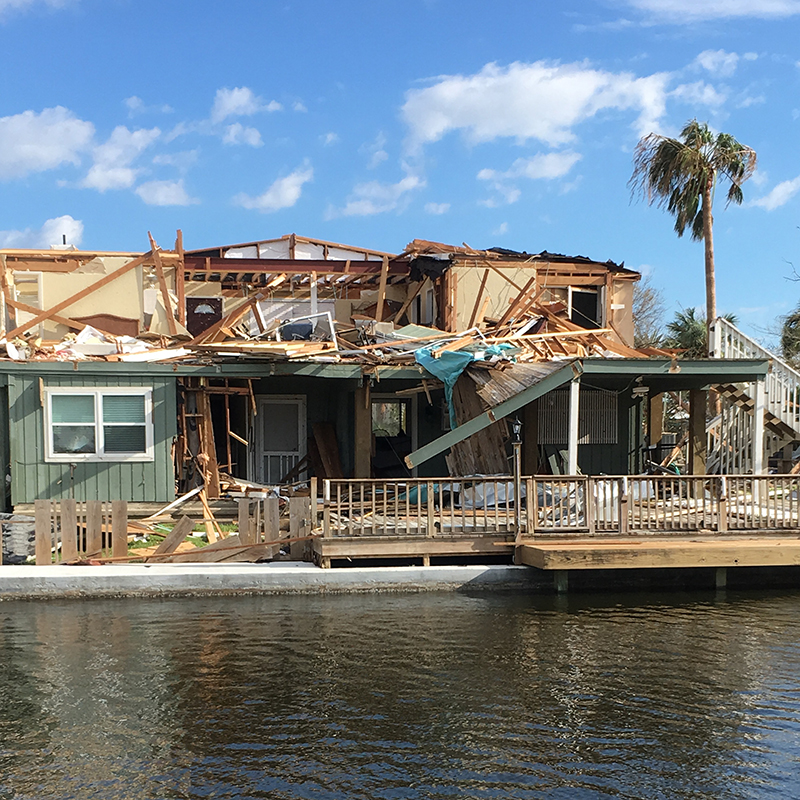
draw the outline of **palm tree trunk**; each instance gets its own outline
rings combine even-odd
[[[716,289],[713,239],[712,192],[712,183],[710,179],[703,190],[703,230],[705,265],[706,291],[707,333],[707,349],[710,353],[712,345],[711,340],[711,328],[716,318]]]

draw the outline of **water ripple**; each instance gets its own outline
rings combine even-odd
[[[454,594],[309,598],[243,598],[38,604],[3,603],[0,610],[0,800],[202,798],[443,798],[794,798],[800,766],[800,595],[730,594],[651,597],[473,597]]]

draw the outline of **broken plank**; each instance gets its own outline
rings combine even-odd
[[[156,549],[153,555],[158,556],[172,553],[194,528],[194,522],[189,516],[183,516],[174,527],[172,530]]]

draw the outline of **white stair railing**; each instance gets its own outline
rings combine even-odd
[[[800,437],[800,372],[742,332],[727,320],[718,316],[711,331],[714,358],[737,359],[769,359],[772,367],[766,377],[766,410],[790,427],[797,437]],[[743,387],[745,391],[749,393],[749,387]]]

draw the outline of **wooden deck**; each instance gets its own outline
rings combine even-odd
[[[519,548],[518,559],[520,563],[543,570],[563,570],[665,568],[800,566],[800,536],[778,536],[768,534],[760,537],[720,537],[684,536],[665,538],[629,538],[598,541],[590,539],[550,540],[543,542],[525,541]]]

